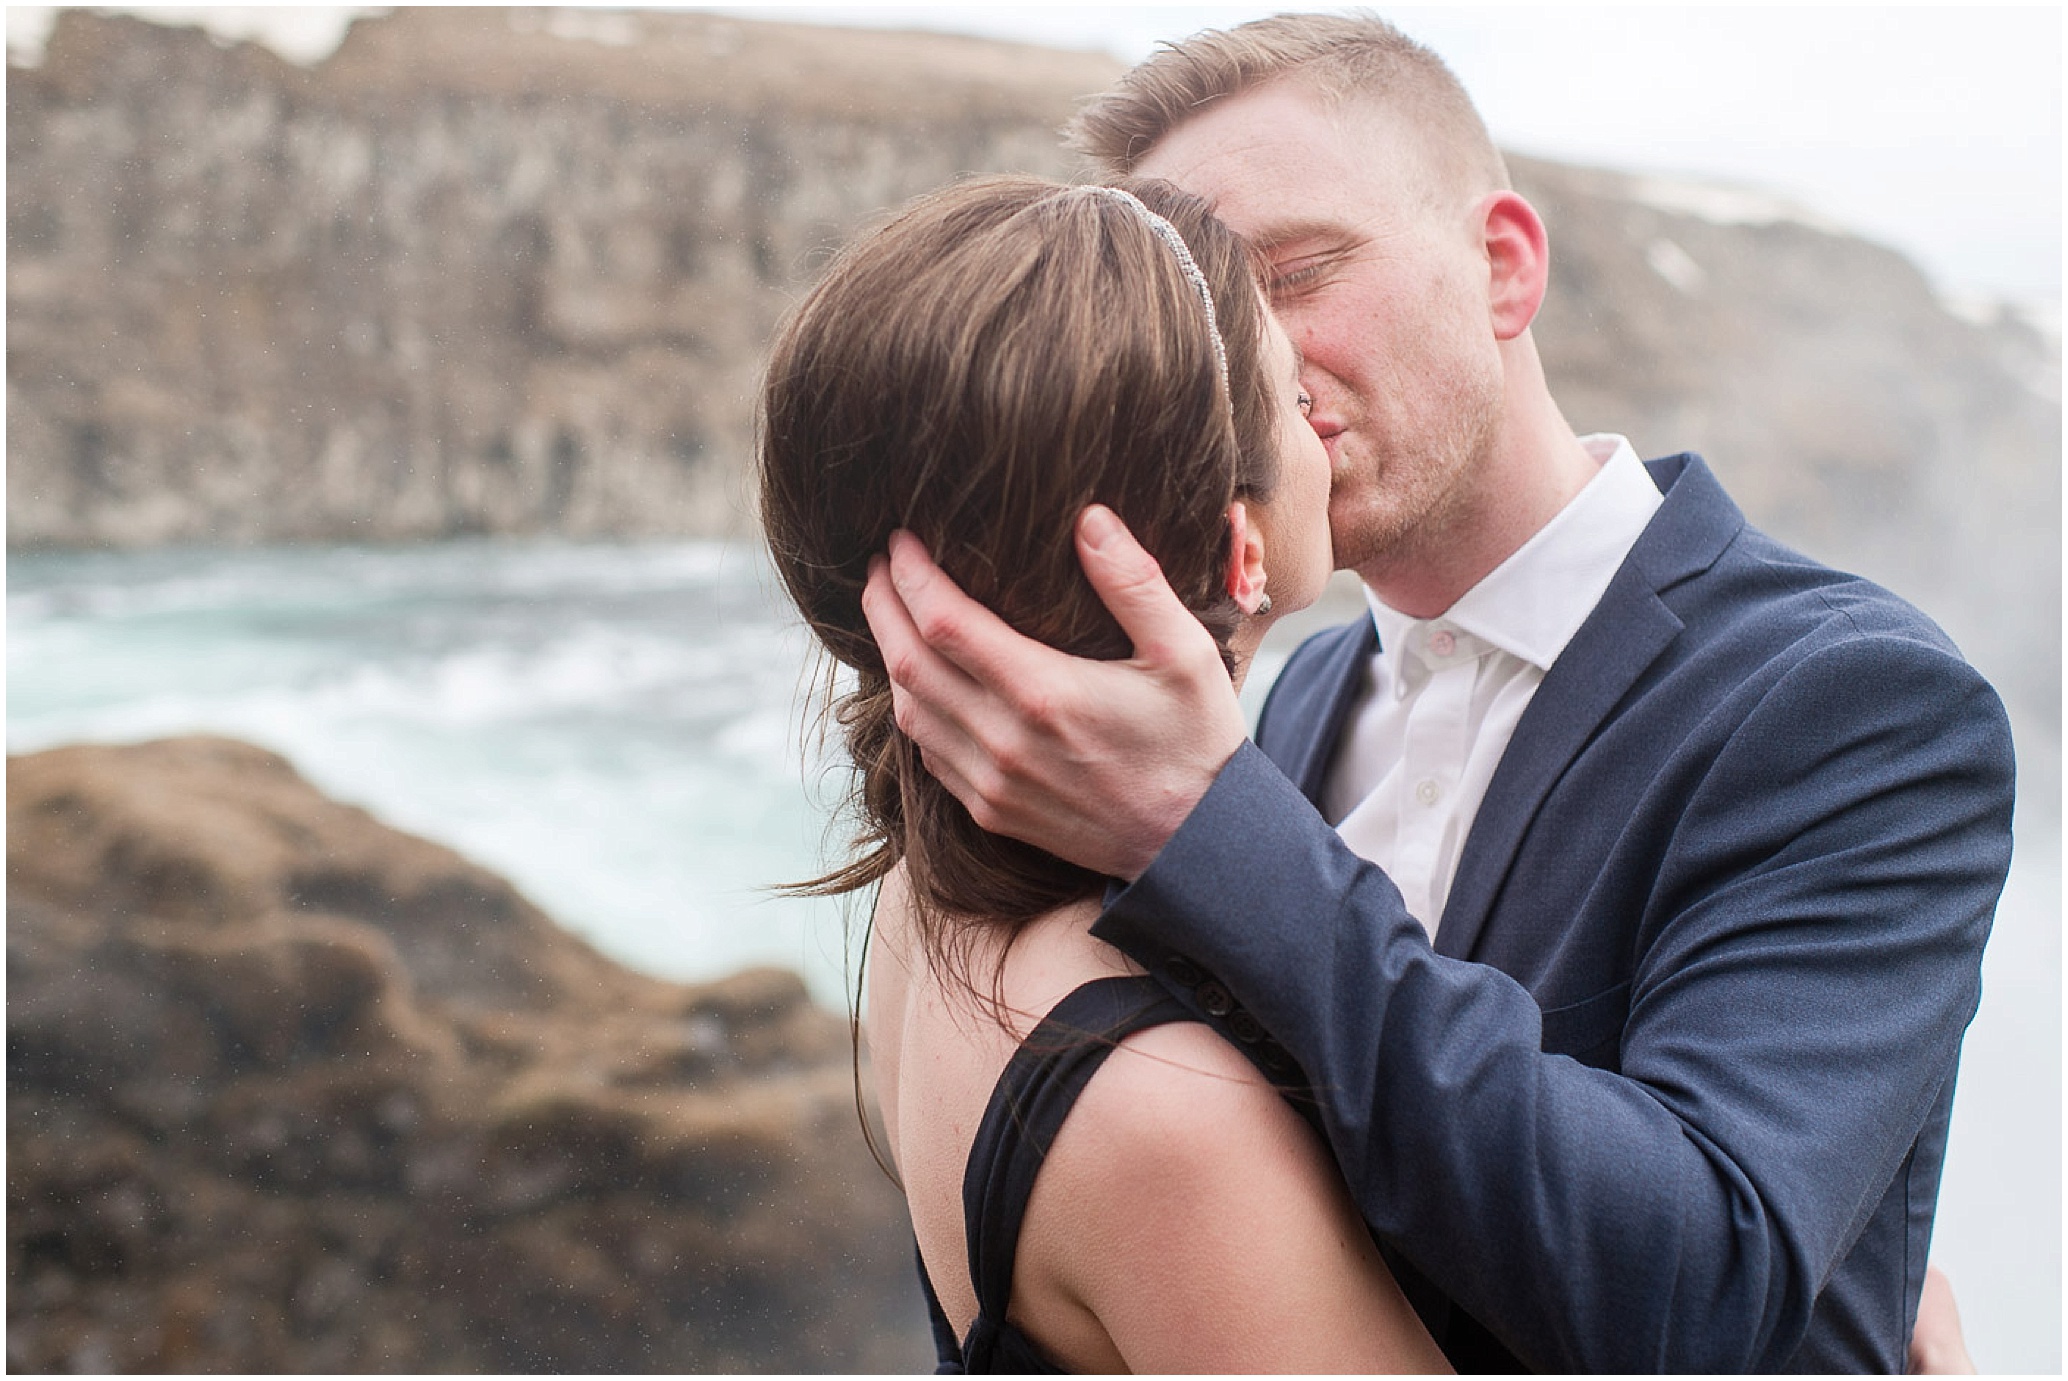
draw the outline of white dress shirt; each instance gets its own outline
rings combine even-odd
[[[1399,887],[1408,909],[1434,936],[1472,820],[1518,722],[1546,673],[1594,608],[1663,499],[1629,443],[1619,435],[1595,435],[1580,440],[1602,469],[1557,515],[1439,617],[1421,621],[1396,612],[1366,590],[1379,639],[1322,788],[1322,809],[1351,850],[1383,868]]]

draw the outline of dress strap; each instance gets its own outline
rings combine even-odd
[[[1082,1090],[1122,1039],[1141,1030],[1193,1017],[1153,979],[1143,975],[1123,975],[1090,981],[1063,997],[1020,1046],[999,1079],[971,1147],[964,1183],[964,1210],[971,1274],[979,1310],[965,1347],[964,1363],[972,1371],[983,1371],[1005,1321],[1022,1218],[1044,1158]]]

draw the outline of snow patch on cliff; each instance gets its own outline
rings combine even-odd
[[[1760,225],[1796,223],[1827,234],[1846,235],[1854,233],[1831,219],[1769,191],[1725,184],[1657,175],[1642,175],[1630,179],[1630,196],[1639,203],[1667,213],[1692,216],[1720,225]]]

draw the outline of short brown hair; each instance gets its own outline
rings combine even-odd
[[[841,255],[779,333],[761,397],[758,456],[763,525],[777,573],[820,644],[854,673],[854,688],[831,705],[856,770],[850,805],[857,826],[851,861],[799,890],[839,894],[867,887],[905,860],[928,958],[960,967],[969,918],[1016,927],[1060,905],[1099,892],[1104,879],[1032,847],[982,830],[930,772],[894,721],[887,670],[860,607],[869,562],[898,527],[913,531],[960,586],[1023,633],[1080,656],[1125,658],[1131,645],[1082,575],[1072,537],[1076,515],[1092,501],[1111,506],[1159,561],[1172,588],[1225,646],[1240,614],[1225,592],[1231,500],[1265,493],[1275,477],[1277,421],[1262,363],[1265,322],[1251,253],[1198,199],[1156,181],[1124,185],[1178,228],[1210,287],[1228,360],[1225,390],[1200,295],[1145,218],[1112,196],[1022,177],[963,182],[923,198]]]
[[[1361,97],[1401,113],[1424,137],[1439,167],[1477,174],[1495,188],[1510,185],[1505,164],[1464,88],[1437,55],[1376,16],[1278,15],[1225,30],[1207,30],[1176,43],[1166,44],[1081,110],[1065,131],[1070,146],[1096,160],[1107,176],[1129,175],[1160,139],[1211,103],[1280,80],[1297,81],[1335,106]]]

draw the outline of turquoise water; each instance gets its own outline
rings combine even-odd
[[[709,542],[630,547],[479,542],[420,548],[13,556],[8,562],[9,751],[79,740],[130,741],[200,729],[234,735],[283,752],[323,791],[453,847],[510,878],[555,918],[621,961],[674,978],[714,977],[754,962],[801,969],[821,999],[838,1005],[843,984],[839,905],[775,897],[768,887],[815,870],[824,831],[798,748],[805,638],[772,602],[773,580],[753,548]]]
[[[551,915],[621,961],[665,976],[699,980],[762,962],[797,968],[827,1005],[843,1004],[842,915],[838,903],[777,898],[767,888],[820,867],[829,776],[803,746],[805,638],[781,606],[763,558],[748,544],[599,545],[480,541],[411,548],[9,556],[8,565],[8,751],[81,740],[126,741],[199,730],[229,733],[279,750],[325,792],[455,848],[510,878]],[[2021,818],[2018,857],[1985,967],[1985,1002],[1967,1041],[1933,1258],[1953,1272],[1976,1357],[1985,1371],[2052,1372],[2061,1368],[2061,862],[2059,817],[2044,803]],[[1255,704],[1299,627],[1277,629],[1244,697]],[[1352,617],[1360,602],[1338,590],[1334,611]]]

